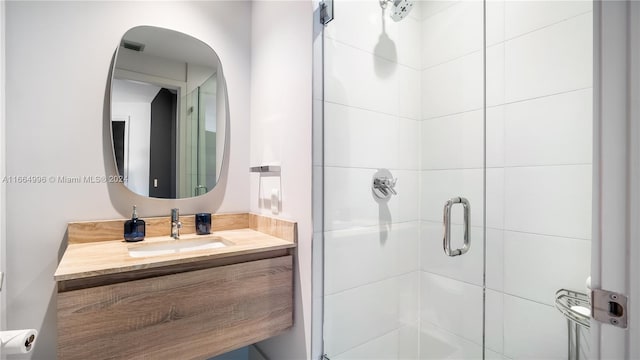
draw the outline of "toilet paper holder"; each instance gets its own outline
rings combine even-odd
[[[24,329],[22,330],[0,331],[0,345],[4,354],[25,354],[31,352],[36,342],[38,334],[37,330],[33,329]]]

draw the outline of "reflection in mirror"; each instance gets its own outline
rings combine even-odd
[[[112,134],[114,158],[119,175],[123,177],[125,186],[137,194],[157,198],[186,198],[204,194],[212,189],[217,182],[222,164],[226,128],[228,119],[226,85],[218,55],[208,45],[197,39],[175,31],[149,26],[140,26],[129,30],[123,37],[117,52],[112,73],[111,112],[110,126]]]

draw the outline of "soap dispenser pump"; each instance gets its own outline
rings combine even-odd
[[[132,218],[126,221],[124,225],[124,237],[125,241],[130,242],[136,242],[144,240],[145,234],[145,220],[139,219],[137,215],[136,207],[134,204],[133,209]]]

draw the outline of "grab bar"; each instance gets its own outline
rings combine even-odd
[[[470,203],[466,198],[460,197],[455,197],[447,201],[444,206],[444,233],[443,246],[445,254],[452,257],[464,254],[469,250],[470,246]],[[451,249],[451,208],[453,205],[459,203],[463,204],[464,209],[464,242],[462,248],[454,250]]]

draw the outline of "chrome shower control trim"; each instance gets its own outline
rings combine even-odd
[[[394,178],[382,177],[374,177],[372,185],[372,191],[375,196],[380,199],[388,199],[392,195],[397,195],[397,191],[395,190],[395,186],[398,178],[392,179]]]
[[[444,231],[443,246],[445,254],[452,257],[464,254],[469,250],[470,246],[470,203],[466,198],[460,197],[454,197],[446,202],[444,208]],[[463,204],[464,209],[464,240],[462,248],[453,250],[451,248],[451,208],[453,205],[459,203]]]

